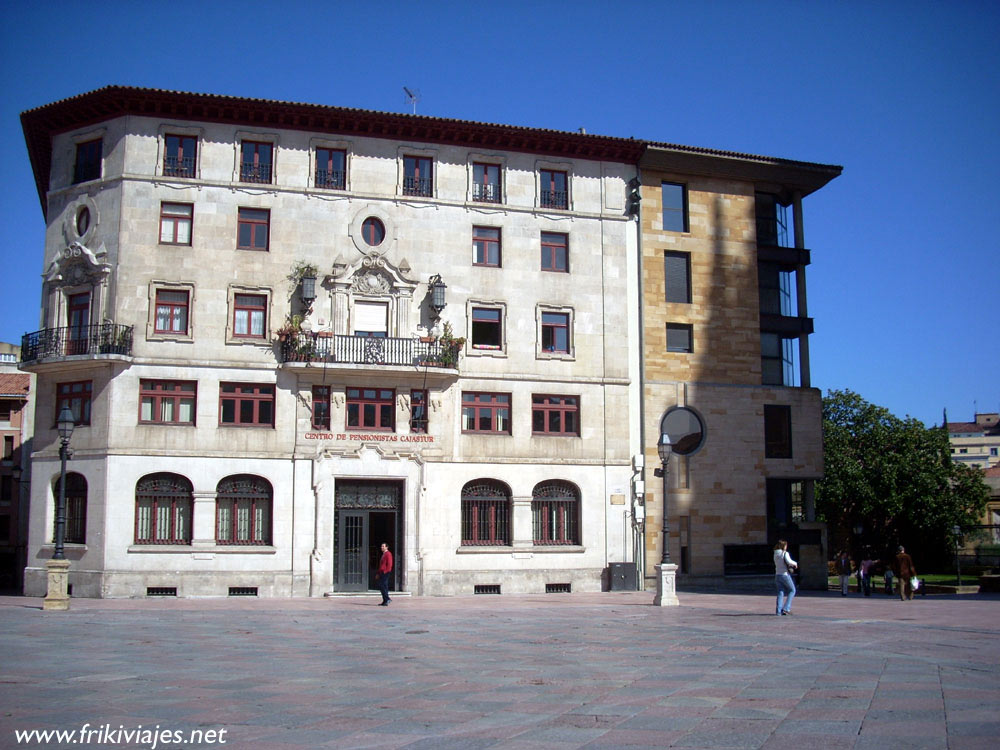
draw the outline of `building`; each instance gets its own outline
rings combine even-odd
[[[952,459],[975,468],[986,469],[1000,464],[1000,413],[975,413],[973,422],[947,422],[948,432]]]
[[[660,433],[669,433],[674,444],[664,483],[646,477],[646,559],[659,562],[663,555],[663,497],[667,496],[671,561],[679,565],[680,582],[735,580],[754,574],[773,575],[772,548],[778,538],[787,539],[792,556],[800,562],[802,585],[826,588],[825,525],[814,521],[813,484],[823,473],[821,393],[810,385],[808,342],[814,326],[807,309],[806,269],[811,259],[804,242],[802,199],[839,175],[841,167],[651,143],[640,159],[642,208],[640,230],[643,362],[642,429],[646,466],[660,466],[657,449]]]
[[[772,572],[769,544],[782,535],[805,564],[805,582],[825,576],[824,528],[812,520],[812,482],[822,474],[820,395],[810,387],[802,199],[841,173],[838,167],[610,137],[272,101],[111,86],[23,113],[22,122],[47,226],[41,328],[23,338],[21,369],[37,374],[38,425],[51,425],[63,405],[77,418],[68,477],[70,582],[75,596],[320,595],[370,590],[380,542],[396,552],[395,589],[421,595],[595,590],[643,584],[661,558],[664,493],[673,559],[681,563],[682,581],[718,582]],[[59,479],[58,438],[48,427],[35,436],[26,593],[43,592]],[[654,478],[658,437],[666,430],[672,442],[663,483]]]
[[[33,419],[33,394],[30,374],[18,372],[19,348],[11,344],[0,343],[0,438],[2,445],[0,456],[0,590],[21,590],[22,574],[26,563],[27,529],[27,499],[22,489],[29,481],[27,455],[30,451]]]
[[[317,596],[372,588],[379,544],[387,541],[397,557],[393,589],[420,594],[601,590],[610,563],[628,561],[635,545],[631,503],[638,355],[628,346],[636,318],[635,225],[625,213],[626,184],[634,177],[641,143],[622,139],[329,107],[112,86],[25,112],[22,121],[47,226],[41,330],[25,335],[21,368],[37,374],[38,411],[26,593],[44,592],[59,475],[54,417],[65,404],[74,411],[66,538],[73,596],[208,595]]]

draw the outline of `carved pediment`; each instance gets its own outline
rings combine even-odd
[[[394,265],[383,256],[376,253],[369,253],[350,263],[343,263],[339,257],[333,268],[333,274],[324,281],[335,288],[348,289],[354,293],[372,295],[412,294],[417,285],[417,280],[407,278],[405,271],[409,270],[408,263],[405,270]]]
[[[103,280],[111,271],[111,264],[106,261],[107,254],[103,246],[95,252],[81,243],[72,243],[59,252],[44,274],[44,282],[66,286],[71,286],[89,283],[97,283]]]

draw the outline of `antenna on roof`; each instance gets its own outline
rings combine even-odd
[[[403,89],[406,97],[407,104],[412,107],[412,113],[416,115],[416,105],[420,98],[420,94],[419,90],[412,90],[404,85]]]

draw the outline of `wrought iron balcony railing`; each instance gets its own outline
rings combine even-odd
[[[458,348],[444,346],[438,341],[423,341],[417,338],[371,337],[341,335],[327,336],[297,332],[280,339],[281,362],[311,362],[381,366],[426,366],[457,367]]]
[[[320,188],[337,189],[345,189],[345,172],[334,170],[317,170],[315,177],[315,185]]]
[[[252,183],[270,184],[272,180],[272,165],[268,163],[241,162],[240,181]]]
[[[493,184],[473,184],[473,201],[479,202],[500,203],[500,194],[499,185]]]
[[[33,333],[26,334],[22,337],[21,354],[21,362],[31,362],[46,358],[82,355],[113,354],[132,356],[133,326],[104,323],[93,325],[44,329]]]
[[[403,194],[426,197],[431,197],[433,193],[433,188],[432,179],[428,178],[418,178],[405,177],[403,184]]]
[[[195,176],[195,161],[194,157],[188,157],[180,158],[168,156],[164,158],[163,172],[164,176],[182,177],[191,178]]]
[[[565,191],[553,191],[543,191],[540,196],[540,206],[544,208],[551,208],[566,209],[568,206],[568,193]]]

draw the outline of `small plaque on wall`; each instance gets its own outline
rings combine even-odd
[[[610,495],[610,501],[612,505],[625,505],[625,498],[624,494],[615,493]]]

